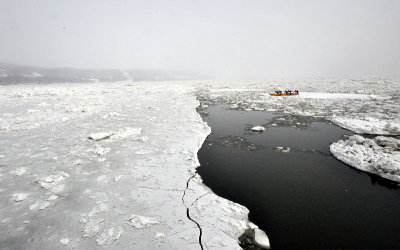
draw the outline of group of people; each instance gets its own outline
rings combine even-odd
[[[286,90],[283,92],[279,90],[274,92],[279,95],[298,95],[299,93],[299,91],[297,90],[293,91],[289,90]]]

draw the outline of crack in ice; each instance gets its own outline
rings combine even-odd
[[[203,250],[202,237],[202,229],[199,223],[192,218],[191,219],[190,212],[190,207],[199,199],[205,195],[202,195],[196,199],[196,201],[192,203],[189,207],[187,206],[186,206],[184,198],[185,198],[186,192],[189,188],[189,182],[195,177],[197,173],[195,172],[188,180],[186,184],[186,187],[183,194],[182,198],[182,202],[183,204],[186,208],[186,214],[188,219],[195,223],[199,230],[199,243],[201,250]]]

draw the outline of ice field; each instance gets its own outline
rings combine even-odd
[[[366,79],[315,79],[298,81],[220,82],[206,81],[180,82],[138,82],[30,85],[14,85],[0,86],[0,226],[0,245],[7,249],[27,249],[31,248],[50,249],[91,249],[95,248],[134,249],[239,249],[238,238],[247,229],[257,227],[248,221],[248,210],[244,207],[217,196],[203,184],[196,172],[198,165],[197,153],[210,130],[195,110],[200,103],[196,98],[207,101],[229,103],[232,109],[247,110],[261,110],[324,118],[356,133],[381,136],[374,138],[354,137],[332,144],[331,151],[336,158],[352,166],[381,176],[396,181],[400,181],[399,150],[400,120],[400,80]],[[278,89],[298,89],[301,95],[289,97],[271,97],[268,93]],[[267,241],[261,230],[255,230],[261,241]]]

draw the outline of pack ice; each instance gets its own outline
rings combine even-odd
[[[359,135],[353,135],[347,140],[341,140],[330,145],[330,150],[335,157],[345,163],[363,171],[378,175],[382,177],[393,181],[400,182],[400,140],[393,138],[381,136],[377,136],[376,138],[372,139],[365,138]]]
[[[398,152],[398,146],[393,148],[395,137],[400,135],[400,79],[386,79],[382,78],[356,79],[345,78],[341,79],[314,79],[290,80],[278,79],[266,81],[214,82],[204,85],[199,91],[199,98],[203,101],[228,103],[231,109],[236,109],[246,111],[252,111],[263,110],[293,115],[323,118],[355,133],[359,134],[382,135],[386,136],[373,139],[366,139],[361,143],[353,137],[346,141],[340,141],[331,145],[330,149],[333,155],[342,161],[358,169],[379,175],[390,180],[398,181],[400,177],[398,170],[399,163]],[[299,96],[283,96],[277,97],[268,95],[276,90],[287,90],[285,89],[300,90]],[[282,147],[275,148],[282,152],[289,152]],[[382,141],[391,141],[390,145]],[[291,126],[297,127],[296,123]]]
[[[244,207],[217,196],[203,184],[195,169],[199,164],[196,154],[211,129],[201,120],[195,109],[200,103],[196,100],[194,83],[140,83],[122,82],[116,83],[30,85],[14,85],[0,86],[0,198],[0,246],[5,249],[96,249],[100,248],[123,249],[240,249],[237,238],[249,227],[248,210]]]

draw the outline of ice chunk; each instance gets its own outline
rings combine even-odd
[[[381,135],[400,134],[400,124],[397,120],[389,121],[384,121],[370,117],[360,120],[362,119],[346,118],[335,118],[331,121],[342,127],[350,130],[356,133],[372,134]]]
[[[352,135],[354,136],[350,136],[349,139],[350,141],[354,141],[358,144],[362,144],[365,140],[364,137],[363,137],[359,135]]]
[[[16,202],[19,202],[24,200],[30,195],[26,193],[15,193],[13,194],[11,199]]]
[[[60,239],[60,241],[59,241],[61,245],[65,246],[68,245],[70,240],[68,239],[70,238],[62,238],[64,239]]]
[[[119,139],[123,139],[131,137],[136,137],[140,135],[142,131],[142,128],[127,127],[123,129],[121,129],[115,133],[112,137],[115,138]]]
[[[83,237],[92,237],[96,235],[100,230],[100,222],[101,224],[104,220],[103,218],[99,218],[92,221],[90,221],[84,226],[83,233]]]
[[[89,138],[96,141],[106,139],[110,137],[113,133],[111,132],[99,132],[97,133],[93,133],[89,135]]]
[[[261,132],[265,131],[265,128],[261,126],[254,126],[256,127],[252,127],[251,130]]]
[[[114,179],[115,182],[118,182],[126,178],[126,176],[122,175],[117,175],[119,176],[115,176]]]
[[[59,197],[56,195],[52,195],[46,200],[49,201],[53,201],[57,199]]]
[[[95,153],[97,153],[99,155],[104,155],[110,152],[111,150],[111,148],[104,147],[103,145],[96,145]]]
[[[112,227],[104,230],[97,238],[96,241],[97,245],[103,246],[104,245],[108,245],[112,244],[115,240],[119,239],[122,233],[122,228],[119,226],[115,226],[117,227]]]
[[[375,174],[393,181],[400,182],[400,153],[399,149],[400,141],[394,138],[379,136],[374,139],[369,139],[360,136],[356,138],[359,142],[364,141],[361,143],[356,143],[355,138],[351,137],[346,141],[341,140],[330,145],[330,150],[336,158],[353,167],[370,173]]]
[[[165,234],[161,232],[157,232],[154,238],[156,239],[165,238]]]
[[[16,170],[9,172],[14,175],[19,176],[25,173],[27,169],[28,168],[23,167],[19,167],[21,168],[17,168]]]
[[[258,228],[255,228],[254,231],[254,240],[256,244],[257,245],[262,248],[265,249],[270,249],[270,244],[269,239],[264,231]]]
[[[39,204],[38,203],[34,203],[34,204],[29,205],[29,209],[30,211],[34,211],[38,209],[39,208]]]
[[[42,210],[50,206],[50,202],[46,201],[47,202],[43,202],[39,207],[39,210]]]
[[[63,190],[63,186],[64,187],[61,183],[68,177],[69,177],[69,174],[63,171],[60,172],[60,173],[41,178],[39,181],[40,186],[48,190],[51,189],[52,192],[58,193]]]
[[[137,215],[133,215],[129,217],[128,220],[133,227],[141,229],[141,228],[150,227],[148,226],[159,224],[160,222],[154,218]]]

